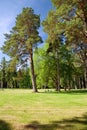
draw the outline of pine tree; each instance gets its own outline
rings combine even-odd
[[[9,55],[12,59],[13,61],[14,59],[17,64],[20,60],[21,61],[20,63],[24,64],[24,62],[28,60],[30,61],[31,75],[33,91],[36,92],[37,92],[36,80],[34,68],[33,57],[33,49],[37,44],[38,43],[42,42],[42,40],[40,36],[39,35],[38,28],[39,30],[40,24],[40,16],[35,14],[34,15],[34,10],[31,8],[23,8],[22,13],[17,16],[16,19],[16,23],[15,25],[10,32],[10,34],[5,34],[6,40],[2,48],[3,52]]]

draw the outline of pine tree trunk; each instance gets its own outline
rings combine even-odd
[[[58,50],[56,53],[56,60],[57,72],[57,82],[56,91],[60,92],[60,78],[59,65],[59,59]]]
[[[83,75],[83,88],[85,89],[86,88],[86,84],[85,75]]]
[[[83,22],[83,26],[85,37],[85,42],[87,45],[87,0],[83,0],[82,2],[81,0],[81,4],[84,6],[81,6],[81,8],[83,12],[84,15],[83,20],[84,18]],[[86,48],[85,57],[85,83],[87,89],[87,50]]]
[[[33,92],[37,92],[36,79],[36,78],[35,74],[34,69],[33,56],[32,49],[30,52],[30,62],[31,74],[31,78],[32,82]]]
[[[85,85],[87,89],[87,66],[86,64],[85,73]]]

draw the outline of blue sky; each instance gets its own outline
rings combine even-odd
[[[1,1],[0,2],[0,48],[3,44],[5,39],[4,40],[4,35],[2,34],[8,33],[15,24],[15,19],[17,15],[21,13],[23,7],[32,7],[34,10],[36,14],[40,14],[41,20],[41,21],[45,19],[49,10],[53,8],[52,7],[51,0],[3,0]],[[41,35],[44,40],[46,36],[41,27],[40,29],[40,37]],[[0,50],[0,62],[3,56],[4,56]],[[6,58],[8,59],[7,55]]]

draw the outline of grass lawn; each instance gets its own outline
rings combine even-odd
[[[0,130],[87,130],[87,91],[85,90],[82,91],[64,92],[59,93],[50,91],[46,92],[33,93],[29,90],[22,89],[16,90],[18,89],[11,90],[13,89],[3,89],[5,90],[0,90]]]

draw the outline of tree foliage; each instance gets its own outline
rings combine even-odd
[[[86,15],[87,10],[86,5],[87,7],[87,2],[84,0],[71,0],[73,1],[65,0],[67,1],[61,0],[52,0],[52,2],[55,8],[53,10],[49,11],[47,18],[43,21],[44,30],[48,35],[47,42],[48,40],[49,46],[49,50],[54,51],[52,50],[56,50],[53,52],[58,53],[58,56],[60,60],[61,60],[59,52],[60,49],[59,49],[62,44],[66,44],[67,47],[71,49],[69,50],[74,53],[78,53],[79,54],[81,59],[83,63],[82,63],[85,69],[84,73],[85,77],[85,81],[87,81],[87,13]],[[66,63],[64,63],[65,69],[66,71],[66,67],[69,71],[68,72],[72,71],[71,67],[70,69],[70,64],[68,67]],[[68,75],[67,72],[65,77],[66,79]],[[59,71],[61,67],[58,65]],[[72,73],[70,73],[69,77],[71,77]],[[69,56],[67,53],[66,58]],[[58,73],[59,77],[60,77],[60,72],[59,75]],[[61,45],[61,41],[62,39],[62,43]],[[63,69],[62,67],[62,71],[63,73]],[[64,54],[63,51],[62,54]],[[85,73],[86,71],[86,75]]]
[[[30,62],[31,71],[31,75],[33,91],[36,92],[37,92],[37,89],[35,76],[33,60],[33,49],[37,44],[38,43],[42,42],[42,40],[40,36],[39,35],[38,28],[39,30],[40,24],[40,16],[35,14],[34,15],[34,10],[31,8],[23,8],[22,13],[20,14],[16,17],[16,21],[15,25],[10,32],[10,34],[5,34],[6,40],[4,43],[4,44],[2,48],[3,52],[7,54],[12,58],[12,62],[16,64],[20,61],[20,65],[22,62],[22,65],[25,61],[29,60]]]
[[[2,48],[3,52],[10,56],[11,60],[8,69],[6,70],[6,74],[9,75],[6,79],[10,78],[9,79],[9,86],[13,86],[20,87],[24,88],[31,87],[31,81],[32,81],[33,92],[37,92],[37,87],[40,88],[52,87],[56,89],[58,91],[60,91],[60,88],[68,89],[75,88],[86,88],[87,86],[87,1],[85,0],[52,0],[53,5],[53,9],[49,11],[47,16],[46,19],[44,19],[42,23],[44,32],[47,33],[47,39],[46,39],[44,47],[40,48],[36,50],[35,48],[38,44],[42,42],[42,40],[39,34],[38,30],[40,26],[40,16],[35,14],[34,15],[34,10],[31,8],[23,8],[22,12],[16,17],[16,20],[15,25],[10,32],[10,34],[5,34],[6,41],[5,41],[3,46]],[[30,62],[30,66],[26,70],[24,66],[28,63],[26,62],[28,61]],[[30,70],[31,74],[29,76],[29,72]],[[7,76],[3,75],[3,78]],[[18,72],[17,68],[19,68]],[[31,75],[31,79],[30,81],[30,77]],[[34,55],[34,60],[33,58]],[[3,73],[4,74],[4,70]]]

